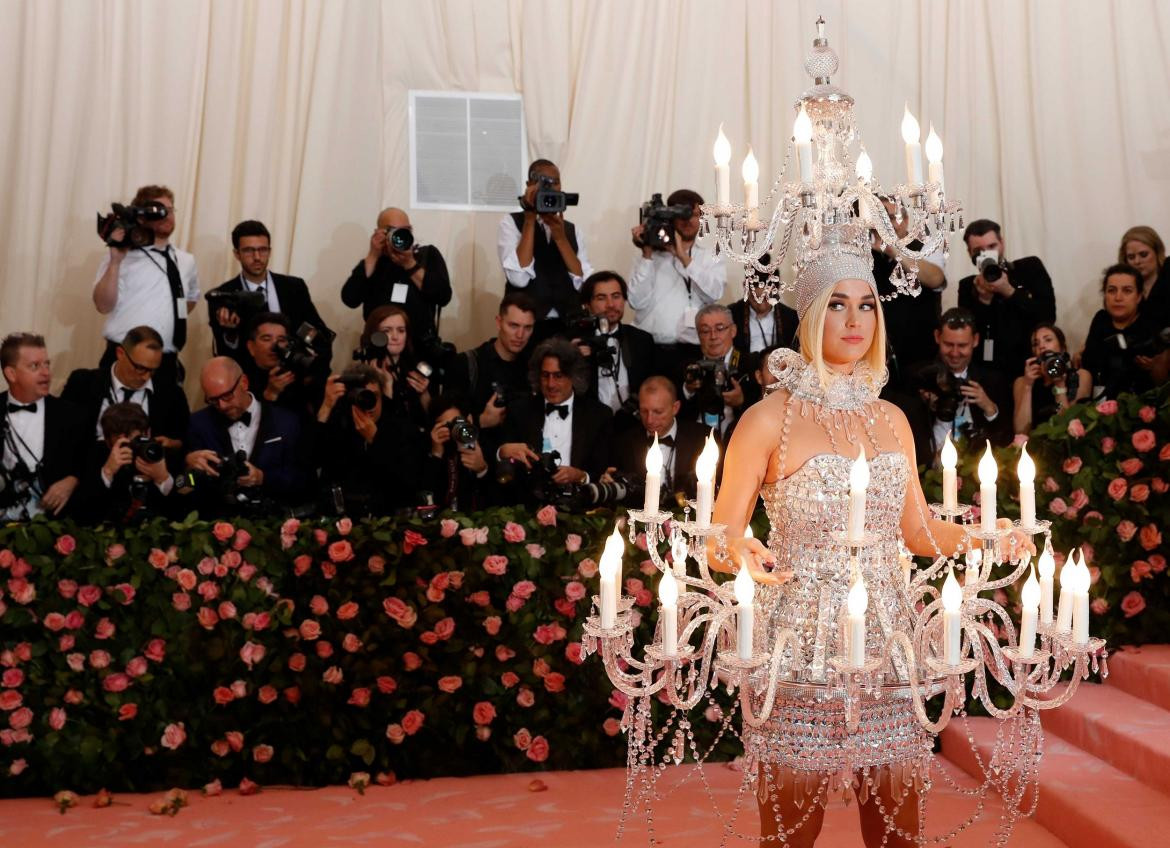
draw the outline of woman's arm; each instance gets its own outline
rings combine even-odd
[[[1013,385],[1014,405],[1014,432],[1026,434],[1030,431],[1032,424],[1032,412],[1031,395],[1033,384],[1022,376],[1016,378]]]

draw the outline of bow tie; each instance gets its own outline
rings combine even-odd
[[[673,447],[675,442],[674,437],[667,435],[669,436],[659,437],[658,443],[660,446]],[[648,443],[653,444],[653,433],[648,438]]]
[[[36,413],[37,409],[37,404],[35,403],[24,405],[17,403],[9,402],[7,408],[9,413],[16,412],[25,412]]]
[[[238,420],[230,423],[235,424],[242,424],[246,427],[250,426],[252,419],[252,415],[250,411],[244,411]]]
[[[569,404],[564,404],[558,405],[551,403],[546,403],[545,410],[545,415],[547,416],[552,414],[555,412],[559,414],[562,420],[567,418],[569,413]]]

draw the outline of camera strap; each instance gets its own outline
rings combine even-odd
[[[43,466],[43,455],[38,458],[21,436],[15,431],[9,415],[6,419],[6,424],[4,436],[4,443],[6,450],[10,451],[14,460],[12,470],[17,472],[23,476],[31,477],[31,484],[27,491],[29,495],[35,495],[39,497],[43,492],[43,484],[41,478]],[[26,455],[34,459],[34,466],[30,469],[25,457]],[[25,503],[30,499],[26,496]],[[19,448],[23,448],[23,454]]]

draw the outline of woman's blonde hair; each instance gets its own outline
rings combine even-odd
[[[798,327],[798,336],[800,351],[804,359],[814,367],[823,386],[827,386],[830,378],[830,372],[823,358],[823,344],[825,316],[836,285],[824,288],[810,304]],[[872,289],[875,299],[875,309],[877,320],[875,332],[870,347],[861,358],[875,374],[881,372],[886,366],[886,331],[883,312],[876,289]]]
[[[1126,244],[1130,241],[1137,241],[1149,247],[1155,254],[1157,267],[1160,270],[1166,258],[1165,246],[1161,238],[1155,230],[1148,226],[1140,225],[1132,227],[1125,232],[1119,245],[1118,263],[1125,264],[1130,264],[1126,257]]]

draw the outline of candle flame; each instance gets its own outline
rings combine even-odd
[[[948,612],[956,612],[960,609],[962,602],[962,590],[954,575],[953,567],[948,568],[948,575],[942,588],[942,600],[944,610]]]
[[[909,111],[907,102],[904,109],[904,115],[901,125],[901,132],[903,140],[907,144],[919,143],[921,133],[919,124],[913,114]]]
[[[1079,592],[1084,593],[1088,593],[1091,583],[1091,575],[1088,568],[1082,556],[1078,563],[1078,567],[1073,577],[1076,582],[1072,586],[1073,590]]]
[[[713,431],[707,437],[704,448],[696,462],[696,476],[699,481],[711,482],[714,478],[719,456],[718,446],[713,436]]]
[[[863,491],[868,487],[870,475],[868,464],[866,460],[863,446],[859,445],[858,450],[858,456],[851,465],[850,474],[850,487],[851,491]]]
[[[754,183],[758,181],[759,175],[759,165],[749,144],[749,149],[742,165],[742,176],[745,183]]]
[[[657,433],[655,433],[653,442],[647,453],[645,461],[645,466],[647,475],[660,475],[663,467],[663,459],[658,440]]]
[[[861,616],[865,614],[868,606],[868,594],[862,577],[859,572],[851,587],[847,597],[847,607],[849,615],[854,616]]]
[[[978,474],[981,484],[995,484],[998,474],[998,469],[988,440],[986,444],[986,450],[978,465]]]
[[[812,124],[803,102],[797,117],[794,122],[793,129],[793,136],[795,144],[806,144],[811,142],[812,138]]]
[[[1054,576],[1055,570],[1055,560],[1050,547],[1046,545],[1039,558],[1038,570],[1041,577],[1050,579]]]
[[[725,166],[729,163],[731,156],[731,147],[729,142],[723,131],[723,122],[719,126],[718,135],[713,147],[713,154],[716,165]]]
[[[607,557],[611,558],[620,569],[621,560],[624,553],[624,546],[616,523],[612,533],[607,539],[604,547],[602,556],[603,560]]]
[[[866,151],[863,149],[858,156],[856,164],[856,175],[860,181],[867,183],[872,179],[873,167],[872,162]]]
[[[671,548],[673,564],[677,567],[681,567],[685,568],[685,564],[688,552],[687,541],[682,533],[677,533],[674,537]]]
[[[676,606],[679,594],[678,585],[673,573],[670,569],[666,569],[660,581],[658,590],[660,603],[664,606]]]
[[[1021,455],[1017,469],[1018,478],[1020,483],[1030,485],[1034,483],[1036,472],[1035,464],[1026,449],[1026,441],[1021,448]]]
[[[925,151],[928,161],[933,164],[941,163],[943,156],[943,146],[940,138],[936,133],[931,123],[925,146]]]
[[[1062,567],[1059,580],[1061,589],[1067,589],[1071,591],[1075,588],[1078,570],[1076,562],[1075,549],[1069,555]]]
[[[741,566],[734,582],[734,593],[738,603],[745,606],[749,606],[752,604],[755,590],[754,581],[746,564]]]
[[[947,469],[955,469],[957,464],[957,451],[954,445],[948,430],[940,455],[942,466]]]
[[[1029,609],[1037,609],[1040,603],[1040,587],[1036,578],[1035,569],[1032,568],[1022,590],[1021,597],[1023,607]]]

